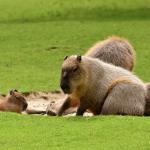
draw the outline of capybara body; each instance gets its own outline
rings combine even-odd
[[[134,67],[135,59],[135,51],[131,44],[126,40],[126,39],[115,36],[111,36],[105,40],[98,42],[91,47],[85,54],[85,56],[91,57],[93,58],[97,58],[107,63],[114,64],[112,65],[119,66],[130,71],[132,71],[133,67]],[[79,101],[76,101],[76,99],[72,99],[70,103],[71,107],[76,107],[79,105]],[[51,111],[49,111],[50,113],[51,115]],[[47,111],[49,109],[48,107]],[[59,103],[58,105],[60,105]]]
[[[146,83],[147,92],[146,99],[145,113],[144,115],[146,116],[150,116],[150,83]]]
[[[0,105],[0,111],[10,112],[21,113],[24,111],[25,112],[27,113],[25,114],[46,114],[46,111],[43,111],[31,109],[27,109],[28,105],[28,104],[25,98],[21,93],[16,90],[11,90],[9,94],[6,98],[1,98]]]
[[[93,58],[97,58],[107,63],[110,63],[116,66],[119,66],[130,71],[132,71],[133,67],[134,67],[135,57],[135,51],[131,44],[125,39],[115,36],[111,36],[113,37],[110,37],[105,40],[99,42],[94,45],[86,52],[85,56],[91,57]]]
[[[91,111],[95,115],[102,114],[106,115],[113,114],[139,115],[144,115],[145,106],[146,92],[146,88],[143,82],[137,77],[130,72],[120,67],[115,66],[96,59],[84,56],[69,56],[71,57],[65,58],[64,62],[62,66],[61,83],[61,87],[64,92],[69,95],[66,100],[60,109],[57,115],[62,115],[64,111],[70,107],[72,100],[76,100],[79,102],[79,106],[77,110],[77,115],[82,115],[87,109]],[[129,81],[127,82],[119,82],[112,88],[110,93],[107,95],[109,87],[110,87],[114,80],[119,80],[124,81]]]
[[[23,111],[25,111],[28,105],[26,101],[26,100],[22,94],[15,90],[11,90],[9,95],[3,100],[1,100],[0,105],[0,111],[12,112],[21,113]]]

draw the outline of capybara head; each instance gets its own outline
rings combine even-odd
[[[28,105],[26,100],[24,96],[16,90],[10,90],[10,92],[8,98],[8,102],[18,105],[22,108],[22,111],[26,110],[26,109]]]
[[[83,76],[84,72],[83,74],[84,71],[81,64],[82,62],[82,57],[80,56],[69,56],[71,57],[66,56],[64,59],[63,66],[62,64],[61,80],[60,85],[62,89],[64,92],[65,93],[71,94],[75,89],[81,85],[84,78]]]

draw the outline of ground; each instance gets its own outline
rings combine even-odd
[[[28,103],[28,109],[31,110],[41,110],[45,111],[47,108],[49,104],[54,105],[50,107],[53,112],[57,112],[58,108],[62,102],[59,102],[61,103],[57,105],[56,103],[59,101],[63,101],[65,97],[65,95],[61,92],[56,92],[58,93],[52,92],[54,93],[50,92],[32,92],[34,93],[30,93],[26,96],[25,97]],[[56,107],[53,106],[55,105]]]
[[[27,93],[23,93],[26,99],[28,104],[28,108],[26,109],[30,110],[43,111],[49,110],[53,112],[57,113],[59,109],[65,100],[65,99],[67,96],[61,91],[57,91],[53,92],[35,92]],[[76,115],[77,107],[72,107],[68,109],[63,113],[64,118],[65,117],[74,116]],[[85,112],[84,116],[92,116],[94,115],[90,112]],[[26,112],[22,112],[23,114],[27,114]],[[40,114],[34,114],[37,115],[42,115]],[[46,115],[45,113],[44,115]]]

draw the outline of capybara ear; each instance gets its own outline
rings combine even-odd
[[[18,90],[14,89],[14,92],[18,92]]]
[[[78,55],[77,57],[77,61],[80,62],[81,62],[81,55]]]
[[[69,57],[67,56],[65,56],[64,59],[65,60]]]
[[[9,94],[12,95],[14,95],[14,90],[10,90]]]

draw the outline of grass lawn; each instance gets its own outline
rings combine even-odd
[[[136,50],[137,56],[137,64],[134,72],[141,77],[145,81],[149,81],[150,67],[149,56],[150,58],[150,44],[149,40],[150,34],[150,4],[150,0],[136,0],[132,1],[128,0],[124,1],[110,0],[111,1],[100,2],[97,0],[92,1],[84,0],[74,2],[73,0],[60,1],[56,0],[28,0],[23,2],[19,0],[0,0],[0,71],[0,93],[6,93],[10,88],[15,88],[21,91],[46,91],[59,89],[60,69],[64,56],[72,54],[84,54],[86,50],[96,42],[105,38],[111,35],[118,35],[127,38],[132,43]]]
[[[74,54],[84,54],[86,50],[96,42],[105,38],[111,35],[118,35],[126,38],[132,43],[136,50],[137,56],[136,66],[134,72],[142,79],[146,82],[150,81],[149,74],[150,76],[150,0],[107,0],[103,1],[95,0],[67,0],[63,1],[55,0],[28,0],[24,1],[18,0],[0,0],[0,93],[6,93],[10,88],[15,88],[23,92],[30,91],[47,91],[59,89],[60,69],[64,56]],[[84,149],[89,150],[94,149],[111,150],[138,150],[146,150],[150,149],[150,119],[145,117],[116,117],[112,116],[108,117],[77,118],[78,117],[65,118],[19,115],[8,113],[0,113],[0,142],[2,150],[7,149],[13,150],[20,149],[50,149],[54,150],[61,149]]]
[[[145,117],[123,117],[119,116],[115,117],[114,116],[104,117],[81,118],[73,117],[68,118],[54,117],[50,117],[28,116],[12,114],[0,113],[0,129],[1,127],[0,134],[0,139],[1,149],[14,150],[22,149],[41,150],[41,149],[46,150],[50,149],[53,150],[98,150],[139,150],[137,149],[144,150],[148,150],[150,147],[150,135],[149,137],[150,130],[149,125],[150,127],[150,119]]]

